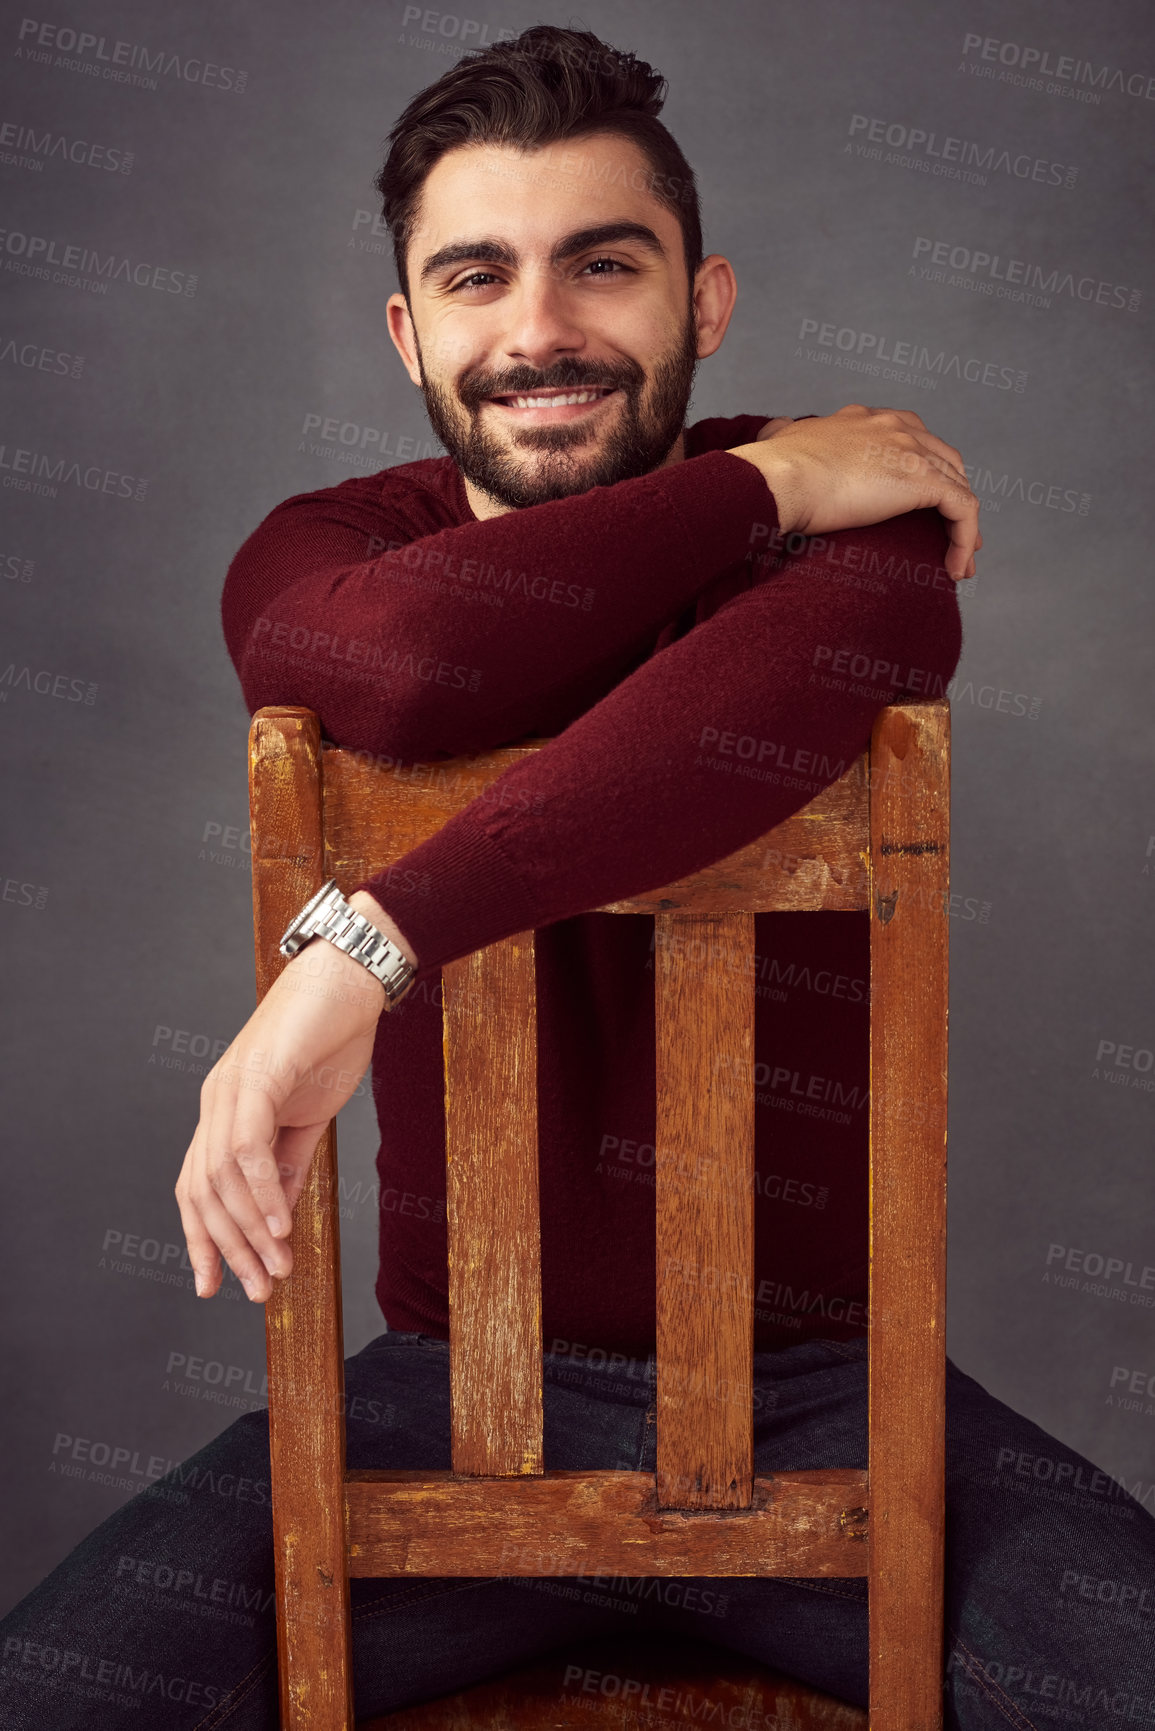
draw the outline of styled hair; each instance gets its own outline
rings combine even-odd
[[[539,24],[461,61],[412,99],[388,135],[388,155],[374,184],[382,199],[382,219],[390,235],[401,290],[408,302],[407,249],[418,220],[423,183],[442,155],[466,145],[497,144],[529,151],[557,142],[610,132],[634,142],[646,161],[648,172],[631,176],[676,216],[681,227],[690,283],[703,257],[699,200],[693,172],[669,131],[658,119],[668,90],[667,80],[636,55],[611,48],[590,32]],[[597,177],[603,186],[625,177],[624,166]]]

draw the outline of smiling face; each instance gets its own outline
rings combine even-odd
[[[651,170],[638,146],[617,134],[600,133],[527,152],[495,144],[461,147],[442,156],[426,178],[407,256],[412,311],[400,294],[389,298],[389,331],[425,401],[432,427],[463,473],[474,512],[487,517],[640,475],[682,457],[681,436],[696,363],[720,346],[736,293],[731,266],[715,254],[702,263],[690,288],[678,219],[646,189]]]

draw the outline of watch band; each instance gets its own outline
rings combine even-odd
[[[323,937],[366,968],[384,986],[390,1010],[400,1002],[412,984],[417,969],[394,943],[363,915],[351,907],[339,889],[335,879],[329,879],[291,922],[279,944],[281,953],[293,957],[314,937]]]

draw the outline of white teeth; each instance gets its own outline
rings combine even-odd
[[[533,408],[546,408],[560,405],[581,404],[596,400],[606,392],[598,390],[577,393],[566,395],[552,394],[546,397],[517,396],[512,399],[514,404],[518,409]]]

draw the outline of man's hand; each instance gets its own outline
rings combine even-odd
[[[199,1296],[210,1297],[220,1288],[223,1256],[254,1302],[265,1302],[272,1292],[272,1276],[287,1277],[293,1264],[288,1238],[293,1206],[302,1190],[314,1152],[327,1125],[354,1092],[371,1059],[378,1018],[386,1003],[384,988],[363,966],[318,937],[289,961],[250,1018],[202,1084],[200,1118],[175,1188]],[[376,923],[415,960],[392,921],[366,892],[357,892],[349,903]]]
[[[764,424],[755,441],[730,450],[759,468],[775,498],[781,530],[812,535],[874,524],[919,508],[936,507],[950,524],[951,543],[946,556],[946,570],[956,580],[975,575],[975,553],[983,544],[978,528],[979,501],[968,484],[959,452],[928,431],[920,417],[911,410],[872,409],[854,403],[828,416],[791,422],[779,417]]]

